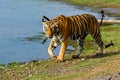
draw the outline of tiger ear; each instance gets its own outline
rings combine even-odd
[[[48,17],[44,16],[42,16],[42,22],[50,21],[50,19]]]
[[[44,19],[42,19],[42,22],[46,22],[46,20]]]

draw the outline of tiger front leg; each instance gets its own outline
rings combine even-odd
[[[50,44],[48,48],[48,54],[49,54],[51,59],[56,59],[57,57],[53,54],[53,50],[58,46],[52,39],[50,42]]]
[[[68,40],[66,40],[62,42],[61,47],[59,54],[59,56],[57,58],[57,62],[63,62],[64,57],[66,49],[67,49]]]

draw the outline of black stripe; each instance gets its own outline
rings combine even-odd
[[[80,37],[81,33],[81,29],[82,31],[81,26],[82,28],[81,22],[82,18],[81,20],[81,16],[77,15],[76,18],[78,22],[78,33]]]
[[[71,22],[69,18],[67,18],[68,25],[70,33],[71,35],[72,33],[72,27],[70,26]]]
[[[94,24],[90,27],[92,27],[92,31],[91,31],[93,35],[96,35],[97,33],[97,28],[98,30],[96,23],[95,24],[94,20],[93,18],[91,23]]]
[[[74,32],[75,31],[73,26],[74,26],[73,20],[72,17],[69,17],[70,21],[71,21],[70,26],[72,31],[72,35]]]
[[[89,23],[90,25],[90,19],[89,21],[88,15],[82,15],[83,17],[84,23],[87,31],[90,31],[89,26],[90,28]]]
[[[99,42],[100,39],[101,41],[101,34],[99,33],[95,36],[94,37],[94,38],[97,44],[98,43],[99,44],[98,42]]]

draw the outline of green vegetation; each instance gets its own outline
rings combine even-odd
[[[85,6],[86,7],[92,8],[90,9],[95,12],[101,12],[99,11],[104,10],[105,14],[112,16],[118,16],[119,18],[120,14],[120,7],[119,3],[120,5],[120,0],[93,0],[95,1],[87,0],[51,0],[54,1],[58,1],[65,2],[69,4],[73,5],[77,6],[76,5],[81,7],[81,8]]]
[[[97,51],[97,47],[98,48],[95,44],[91,36],[90,35],[86,38],[83,53],[82,53],[80,58],[78,59],[73,59],[70,57],[74,54],[76,54],[76,51],[71,52],[70,54],[66,54],[65,58],[65,62],[59,63],[57,63],[53,60],[39,60],[41,61],[34,60],[30,62],[26,63],[13,63],[6,65],[8,66],[2,65],[0,65],[0,80],[12,80],[10,79],[17,80],[15,79],[20,80],[83,80],[90,79],[92,80],[97,78],[98,76],[102,78],[108,75],[111,75],[120,70],[120,36],[120,26],[118,25],[113,25],[109,26],[102,26],[101,29],[102,37],[105,44],[111,40],[113,41],[114,45],[106,49],[104,49],[104,55],[101,57],[94,56]],[[75,46],[74,42],[73,43]]]
[[[120,4],[120,0],[93,0],[95,1],[87,0],[62,0],[67,2],[68,2],[68,3],[82,6],[86,6],[97,7],[109,7],[114,8],[112,7],[117,8],[119,7],[120,9],[120,5],[118,4]]]
[[[40,42],[39,41],[43,41],[43,40],[45,37],[45,33],[44,32],[40,32],[40,33],[41,34],[30,37],[27,37],[22,40],[29,41],[31,41],[38,42],[36,41]],[[42,43],[43,42],[41,42],[41,43]]]
[[[112,40],[114,44],[114,46],[112,46],[106,49],[104,49],[104,54],[102,57],[98,57],[94,55],[96,54],[98,48],[97,46],[90,35],[88,35],[85,41],[84,49],[79,59],[73,59],[70,57],[74,54],[76,54],[76,51],[71,52],[70,54],[66,54],[65,57],[65,62],[61,63],[57,63],[53,60],[34,60],[30,62],[26,63],[17,62],[11,63],[7,65],[1,64],[0,67],[0,80],[88,80],[86,79],[93,80],[97,80],[95,79],[99,77],[99,80],[103,80],[102,78],[113,74],[120,71],[120,30],[120,25],[112,25],[110,26],[102,26],[101,29],[102,38],[105,44]],[[120,1],[118,0],[95,0],[93,1],[89,0],[63,0],[71,4],[76,4],[82,6],[101,7],[109,7],[120,8]],[[26,38],[25,40],[32,41],[36,41],[42,39],[43,36],[39,35],[37,35],[35,36]],[[70,42],[75,48],[76,50],[76,43],[72,42]]]

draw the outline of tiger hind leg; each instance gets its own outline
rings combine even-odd
[[[95,38],[94,37],[95,41],[99,47],[98,52],[97,54],[96,52],[96,56],[100,56],[99,57],[103,55],[103,49],[104,47],[103,42],[101,38],[101,36],[97,36],[99,37]]]
[[[78,50],[77,55],[73,55],[72,58],[79,58],[80,54],[82,53],[84,41],[85,37],[89,34],[86,33],[81,36],[80,37],[77,41],[78,43]]]

